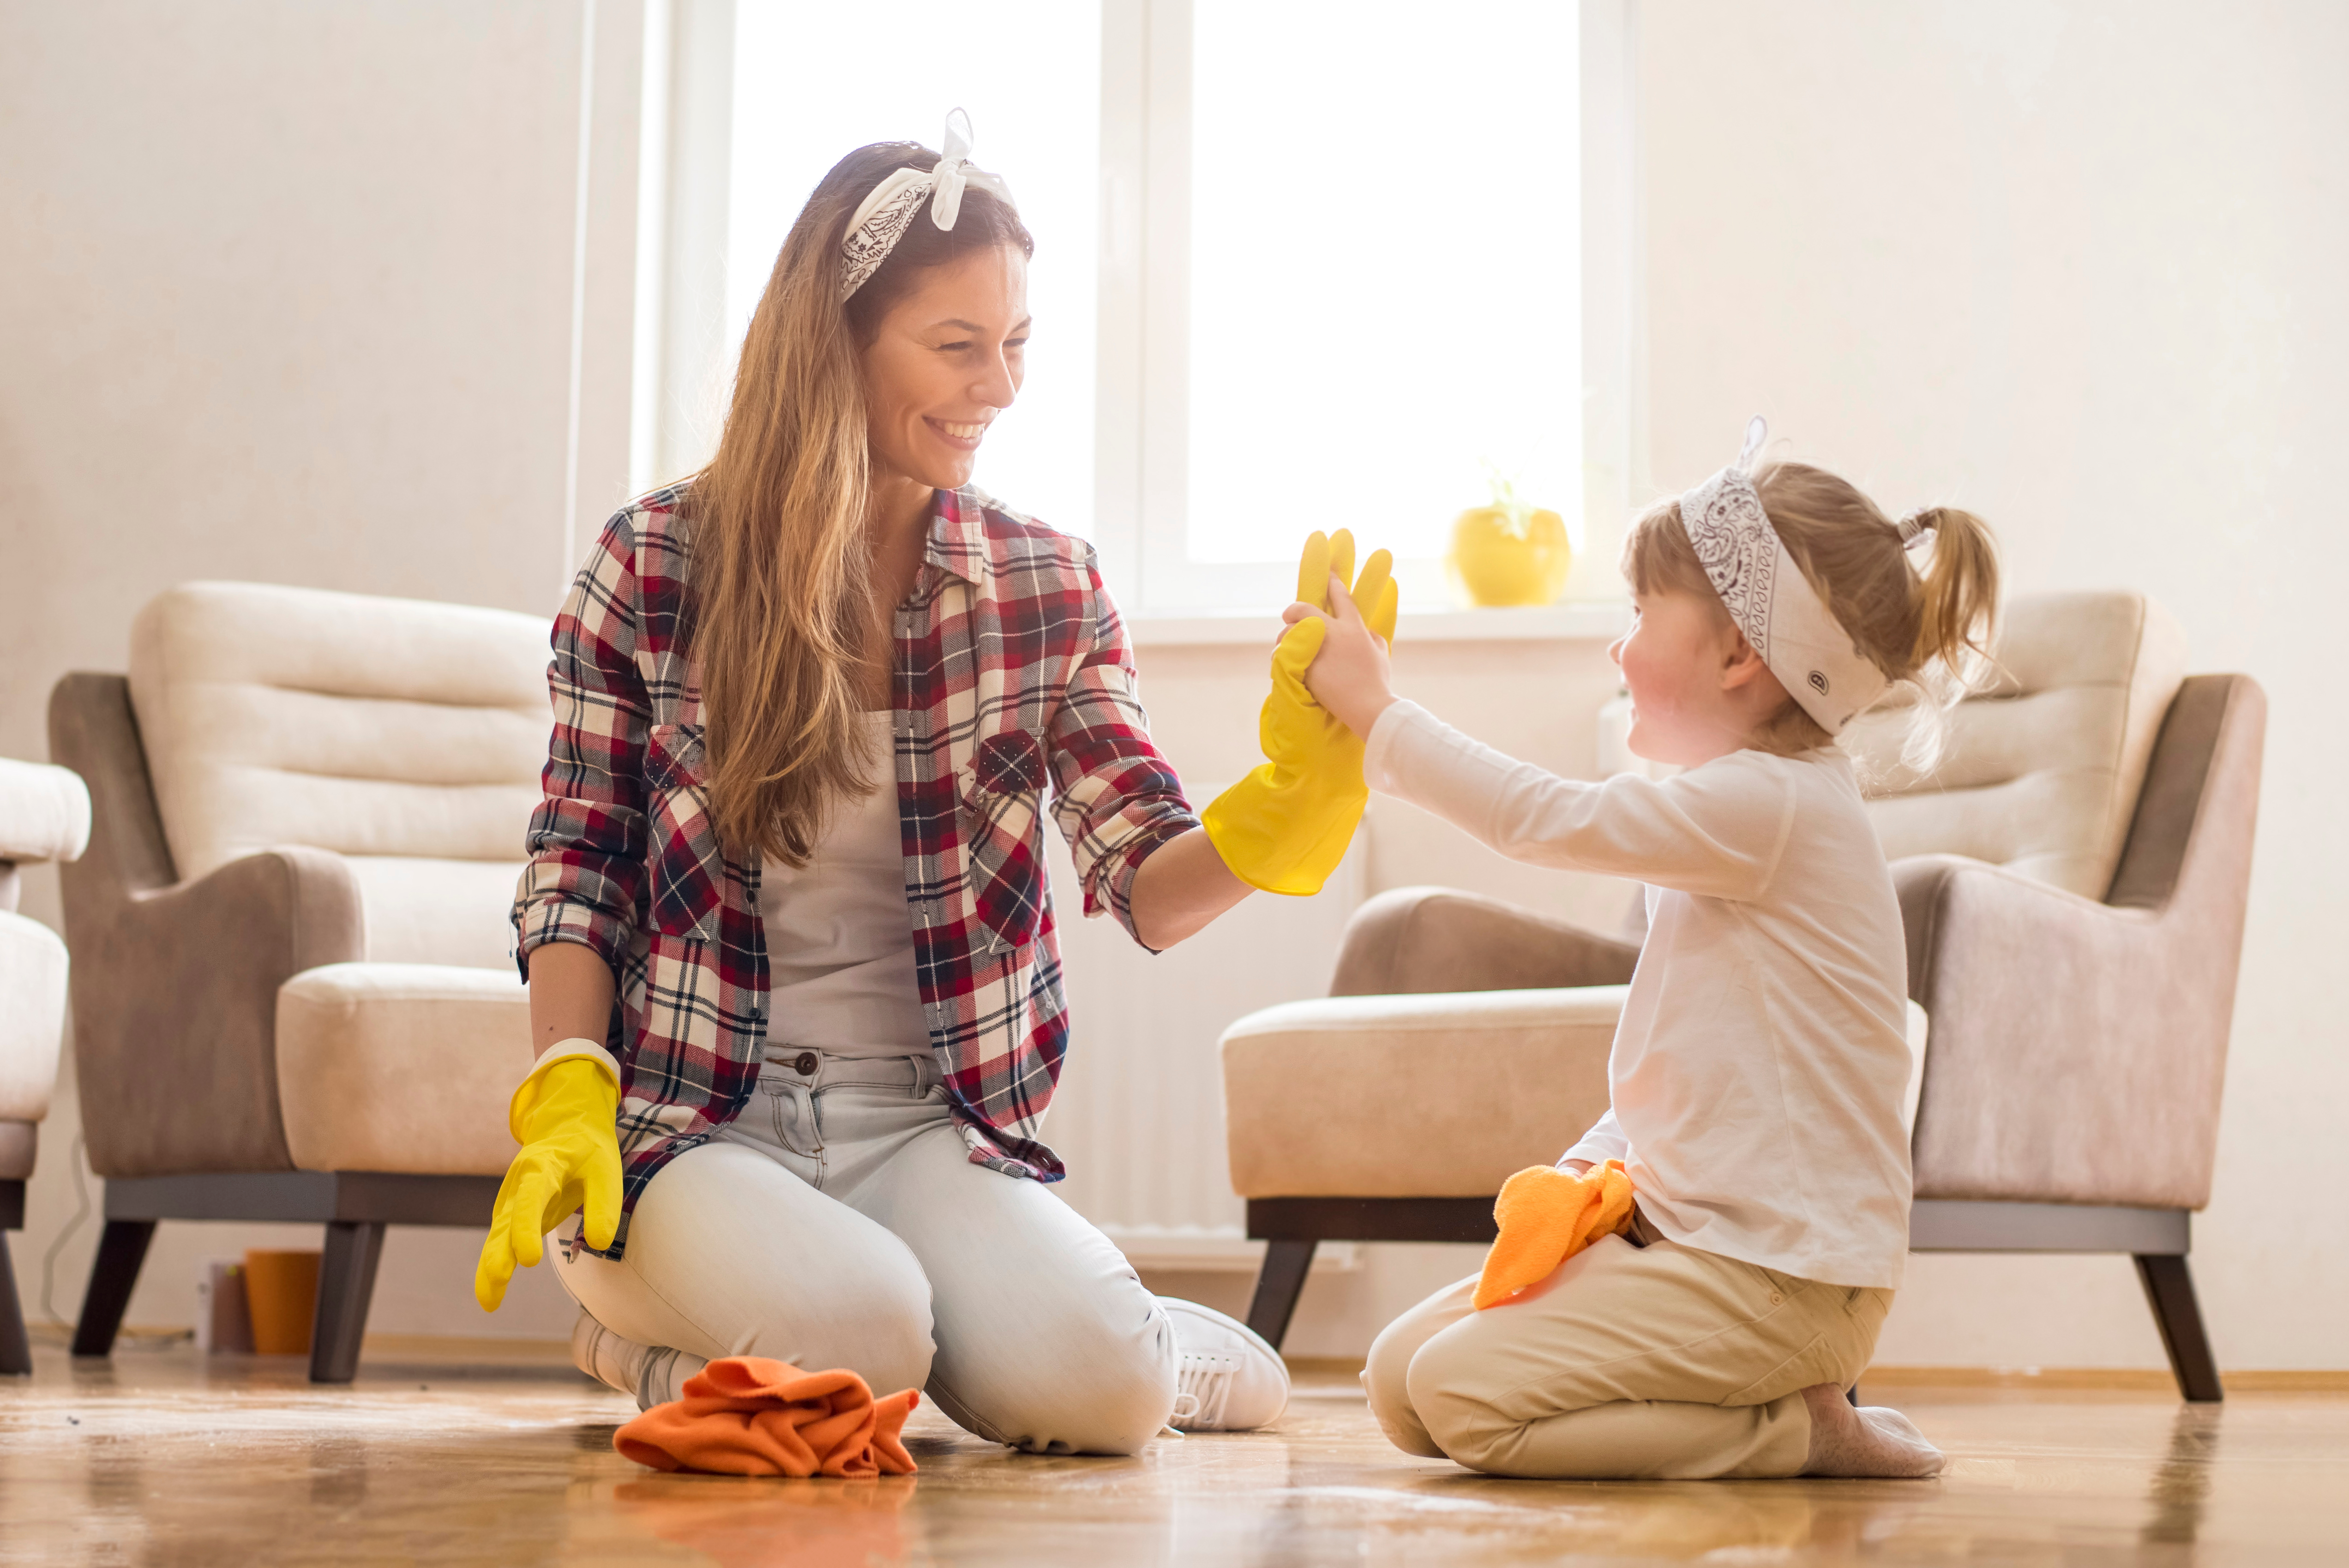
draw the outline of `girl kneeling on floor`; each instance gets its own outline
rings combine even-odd
[[[1541,1478],[1930,1476],[1942,1456],[1897,1411],[1851,1408],[1845,1397],[1868,1363],[1906,1258],[1911,1174],[1901,1107],[1909,1078],[1904,935],[1893,883],[1837,732],[1898,683],[1920,686],[1911,759],[1928,761],[1940,717],[1982,656],[1996,597],[1996,562],[1987,529],[1969,513],[1935,508],[1895,523],[1845,480],[1789,461],[1746,471],[1764,434],[1757,419],[1737,464],[1638,520],[1624,552],[1637,609],[1631,632],[1610,648],[1633,702],[1632,751],[1686,770],[1661,782],[1628,775],[1595,785],[1563,779],[1484,747],[1391,691],[1386,653],[1340,593],[1306,683],[1319,702],[1364,739],[1370,786],[1432,810],[1513,859],[1637,879],[1647,884],[1649,931],[1609,1057],[1610,1109],[1557,1162],[1575,1175],[1619,1160],[1637,1198],[1625,1224],[1518,1293],[1477,1311],[1474,1277],[1433,1295],[1381,1332],[1363,1374],[1374,1414],[1397,1447],[1495,1474]]]

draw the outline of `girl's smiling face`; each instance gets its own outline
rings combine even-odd
[[[1627,743],[1635,756],[1669,765],[1692,767],[1744,748],[1758,723],[1786,700],[1783,687],[1754,652],[1715,597],[1672,588],[1635,593],[1633,627],[1609,648],[1633,701],[1633,723]]]
[[[997,415],[1011,405],[1024,379],[1024,351],[1030,325],[1026,300],[1027,260],[1018,249],[1006,245],[982,250],[926,270],[917,285],[888,309],[864,354],[869,446],[875,469],[933,489],[955,489],[969,481],[986,430]]]

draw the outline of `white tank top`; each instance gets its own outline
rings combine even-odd
[[[769,1051],[797,1046],[848,1057],[892,1057],[926,1051],[930,1043],[917,985],[911,920],[905,892],[902,842],[891,754],[891,712],[863,715],[876,756],[883,759],[880,787],[839,807],[807,866],[796,869],[762,856],[760,903],[770,970]]]

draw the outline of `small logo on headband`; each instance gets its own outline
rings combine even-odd
[[[1829,683],[1823,672],[1815,669],[1808,674],[1808,683],[1822,696],[1827,695],[1829,688]]]

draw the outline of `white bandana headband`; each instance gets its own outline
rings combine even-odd
[[[1779,540],[1748,474],[1766,438],[1767,424],[1758,415],[1750,421],[1738,461],[1684,494],[1680,502],[1681,519],[1698,559],[1737,626],[1797,703],[1832,736],[1884,695],[1890,683],[1832,615]]]
[[[845,303],[878,269],[905,234],[927,197],[933,224],[943,232],[955,228],[966,187],[978,186],[1011,206],[1010,191],[999,177],[974,168],[967,161],[971,147],[971,127],[967,112],[957,107],[947,116],[942,156],[933,170],[901,168],[884,179],[852,214],[842,245],[843,270],[840,298]]]

